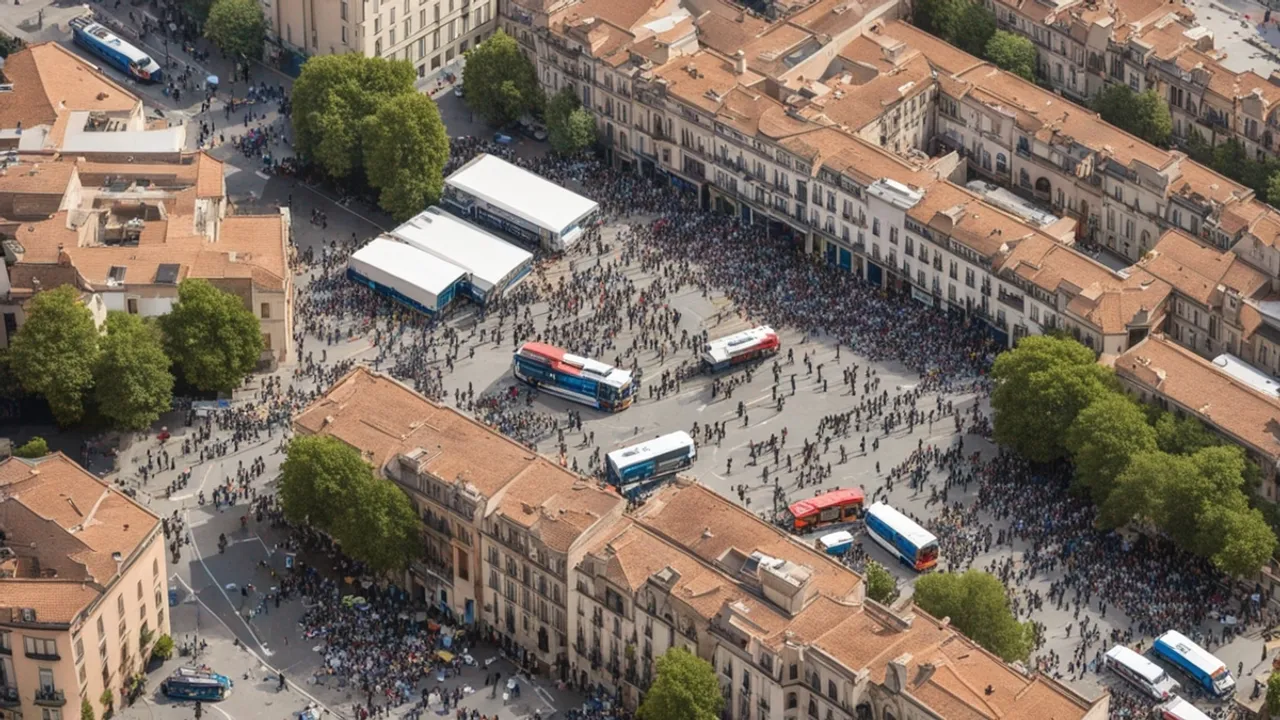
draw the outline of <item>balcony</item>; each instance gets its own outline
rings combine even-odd
[[[1021,313],[1024,308],[1024,297],[1009,294],[1001,291],[998,295],[997,300],[1001,303]]]
[[[28,651],[24,653],[28,658],[37,660],[50,661],[56,661],[60,660],[60,656],[56,651],[52,653],[47,653]]]
[[[9,686],[0,687],[0,707],[17,707],[21,705],[21,699],[17,688]]]
[[[63,690],[51,688],[42,688],[36,692],[34,699],[36,705],[51,707],[63,707],[66,703],[65,694]]]

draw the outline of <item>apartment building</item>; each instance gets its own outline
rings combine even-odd
[[[496,26],[497,0],[261,0],[271,40],[281,47],[306,57],[329,54],[358,53],[366,56],[408,61],[414,65],[420,84],[431,81],[446,72],[459,74],[462,55],[491,35]]]
[[[1241,446],[1262,471],[1264,484],[1258,493],[1274,503],[1278,497],[1277,474],[1280,469],[1280,432],[1275,425],[1280,413],[1280,400],[1273,389],[1263,386],[1266,375],[1239,371],[1228,363],[1211,362],[1161,335],[1152,335],[1115,359],[1114,364],[1117,376],[1124,386],[1144,401],[1153,403],[1169,411],[1196,418],[1229,441]]]
[[[68,284],[100,302],[104,309],[149,316],[165,315],[176,301],[179,282],[198,277],[238,296],[259,319],[264,343],[263,364],[286,362],[292,353],[293,275],[289,267],[291,218],[287,207],[266,215],[235,215],[227,200],[222,163],[202,152],[181,154],[174,162],[137,163],[88,161],[82,158],[22,154],[0,170],[0,237],[6,238],[7,271],[0,306],[5,324],[0,343],[3,347],[25,319],[24,304],[38,291]]]
[[[99,717],[108,709],[100,702],[105,690],[110,690],[119,703],[132,676],[145,669],[155,639],[170,632],[165,547],[161,521],[156,515],[89,473],[61,453],[34,460],[8,459],[0,463],[0,590],[6,599],[0,615],[0,708],[6,717],[56,720],[79,717],[81,701],[86,699]]]
[[[49,155],[63,153],[109,162],[176,161],[186,146],[186,124],[170,125],[161,118],[147,118],[141,99],[113,81],[98,68],[57,43],[47,42],[29,46],[9,56],[0,70],[0,154],[14,153]]]
[[[882,720],[967,717],[984,718],[1016,717],[1031,713],[1058,718],[1106,718],[1110,695],[1088,701],[1050,679],[1013,670],[948,627],[948,623],[908,607],[901,615],[866,599],[859,575],[688,478],[679,478],[597,539],[575,569],[579,631],[574,643],[576,679],[619,686],[624,704],[634,706],[653,679],[655,659],[672,647],[682,647],[714,664],[726,700],[725,717],[737,720]]]
[[[406,581],[419,600],[430,603],[455,622],[481,625],[522,655],[530,667],[567,677],[574,620],[570,613],[570,570],[580,559],[588,542],[622,516],[625,499],[569,471],[456,410],[432,402],[390,378],[359,367],[337,383],[294,419],[297,433],[330,435],[360,450],[368,462],[407,493],[417,507],[424,526],[423,556],[411,564]]]
[[[1167,102],[1172,114],[1174,138],[1185,143],[1194,132],[1213,145],[1232,139],[1241,142],[1250,158],[1272,157],[1280,148],[1280,137],[1275,133],[1280,121],[1275,115],[1280,89],[1275,77],[1264,77],[1251,69],[1236,72],[1225,65],[1226,53],[1216,48],[1212,31],[1196,24],[1194,11],[1185,5],[1146,0],[1113,0],[1103,3],[1070,0],[1052,5],[993,0],[986,4],[994,11],[999,28],[1025,36],[1037,46],[1039,76],[1055,91],[1083,104],[1109,82],[1123,84],[1138,92],[1153,89]]]

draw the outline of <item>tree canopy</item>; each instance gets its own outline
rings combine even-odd
[[[898,595],[897,580],[886,568],[873,560],[868,560],[865,568],[866,594],[870,599],[883,604],[890,604]]]
[[[1094,108],[1104,120],[1153,144],[1162,146],[1167,143],[1172,132],[1172,119],[1167,105],[1154,89],[1138,93],[1124,84],[1107,84],[1094,98]]]
[[[921,0],[914,5],[913,24],[922,29],[975,56],[982,56],[996,31],[994,14],[980,3],[973,0]]]
[[[33,436],[30,440],[13,450],[13,455],[20,458],[29,459],[34,459],[42,457],[49,454],[49,448],[46,440],[39,436]]]
[[[94,391],[99,413],[119,429],[140,430],[148,427],[170,408],[174,379],[169,369],[171,363],[163,348],[163,340],[156,323],[145,321],[138,316],[122,312],[110,312],[106,324],[106,335],[100,340],[100,353],[94,370],[95,380]]]
[[[1035,462],[1047,462],[1066,456],[1065,434],[1081,410],[1114,386],[1114,377],[1109,371],[1096,363],[1093,351],[1070,339],[1047,336],[1034,336],[1022,339],[1014,349],[998,355],[991,374],[995,382],[991,403],[995,417],[995,436],[998,441],[1019,451]]]
[[[535,112],[541,109],[543,98],[535,68],[520,50],[515,39],[499,29],[491,36],[468,52],[463,70],[466,104],[489,123],[499,127],[518,119],[525,112]]]
[[[571,87],[565,86],[551,98],[547,104],[546,116],[549,140],[553,150],[563,154],[572,154],[586,149],[595,141],[596,133],[595,121],[589,112],[582,108],[577,95]]]
[[[261,56],[266,30],[266,23],[261,6],[257,0],[216,0],[209,9],[204,25],[205,36],[226,54],[233,57],[257,58]]]
[[[407,496],[391,482],[378,476],[357,450],[337,439],[327,436],[301,435],[290,440],[286,459],[282,466],[278,493],[283,510],[291,522],[308,524],[327,533],[337,541],[347,555],[365,563],[374,571],[380,573],[403,569],[411,559],[421,553],[421,526],[417,514]]]
[[[179,285],[178,300],[167,315],[161,317],[166,351],[186,382],[198,390],[230,392],[257,366],[263,347],[259,320],[237,296],[220,290],[203,279],[186,279]]]
[[[45,397],[57,422],[65,426],[78,422],[84,414],[84,402],[93,382],[93,371],[99,348],[99,334],[92,313],[80,300],[78,291],[67,284],[56,288],[38,293],[29,303],[26,321],[19,329],[11,344],[10,359],[11,368],[24,390]]]
[[[293,87],[291,120],[295,136],[295,147],[302,157],[315,163],[332,178],[341,179],[360,172],[364,158],[361,134],[365,119],[375,115],[380,107],[391,99],[403,95],[416,94],[414,68],[407,62],[365,57],[359,53],[314,56],[308,59]]]
[[[15,53],[24,48],[27,44],[22,39],[0,32],[0,58],[4,58],[11,54]]]
[[[416,93],[394,96],[382,104],[365,122],[364,165],[370,185],[380,190],[379,205],[399,221],[407,220],[438,200],[443,189],[443,172],[449,156],[449,139],[435,102],[429,95]]]
[[[1031,623],[1019,623],[1012,613],[1005,588],[999,579],[988,573],[971,569],[962,574],[936,573],[922,577],[916,582],[914,600],[919,607],[938,618],[949,617],[952,625],[983,647],[1009,662],[1026,659],[1033,647],[1034,635]]]
[[[673,647],[656,660],[656,676],[637,712],[638,720],[718,720],[724,704],[724,698],[713,666],[682,647]]]
[[[1150,426],[1141,408],[1124,393],[1108,392],[1096,398],[1078,414],[1067,430],[1066,443],[1074,458],[1077,483],[1089,490],[1096,504],[1104,503],[1113,489],[1116,478],[1128,466],[1130,458],[1139,453],[1154,451],[1157,446],[1155,429]]]
[[[1028,38],[1009,32],[996,30],[984,49],[985,57],[1002,69],[1012,72],[1029,81],[1034,82],[1037,58],[1037,53],[1033,44]]]

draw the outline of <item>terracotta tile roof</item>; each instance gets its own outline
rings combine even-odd
[[[832,85],[832,93],[812,102],[824,115],[837,125],[857,131],[874,122],[890,107],[913,96],[929,91],[934,85],[932,81],[933,70],[925,57],[917,54],[890,71],[882,72],[868,82]]]
[[[1280,459],[1280,399],[1264,395],[1220,370],[1212,363],[1158,335],[1153,335],[1118,357],[1115,362],[1115,370],[1121,378],[1167,398],[1225,434],[1260,453],[1273,463]]]
[[[255,284],[274,290],[283,290],[290,273],[286,256],[288,225],[282,214],[268,215],[236,215],[223,219],[217,243],[206,244],[203,256],[211,253],[235,257],[228,265],[251,266]],[[195,277],[216,277],[217,275],[197,275]]]
[[[0,105],[0,128],[15,128],[20,124],[24,128],[53,124],[59,117],[73,111],[130,112],[139,106],[140,100],[67,49],[52,41],[29,46],[7,57],[2,74],[14,87],[13,92],[7,93]]]
[[[726,56],[730,56],[751,42],[769,27],[768,22],[738,9],[735,16],[714,12],[707,12],[698,17],[695,23],[698,30],[698,40],[701,45],[712,49]]]
[[[854,597],[860,589],[861,577],[825,554],[803,544],[773,525],[764,522],[745,509],[696,482],[678,480],[655,493],[633,516],[639,522],[701,558],[704,562],[715,563],[728,551],[735,548],[746,556],[755,551],[812,569],[817,589],[821,594],[838,599]]]
[[[736,75],[731,61],[711,51],[703,50],[691,56],[675,58],[655,71],[655,75],[666,80],[668,94],[685,103],[712,113],[719,111],[726,96],[739,84],[751,86],[761,81],[763,77],[749,70],[743,77]]]
[[[224,163],[202,152],[185,154],[179,163],[107,163],[86,161],[79,163],[79,171],[82,183],[87,187],[104,187],[108,178],[133,182],[144,181],[155,187],[168,188],[177,187],[184,188],[195,186],[195,197],[225,197],[223,174]]]
[[[931,63],[945,74],[958,76],[975,67],[984,64],[982,60],[978,59],[947,43],[901,20],[896,20],[885,24],[878,32],[872,31],[882,37],[892,38],[905,42],[908,46],[921,52]]]
[[[152,539],[160,523],[158,517],[111,486],[93,476],[59,452],[34,461],[10,458],[0,463],[0,485],[5,495],[0,504],[0,522],[6,534],[6,545],[17,549],[17,557],[10,566],[16,577],[0,579],[0,608],[10,609],[35,608],[39,621],[67,623],[100,594],[90,583],[109,588],[121,571],[122,563],[128,563],[144,543]]]
[[[386,376],[359,367],[340,380],[294,419],[294,429],[300,433],[332,436],[361,451],[369,462],[379,469],[401,452],[417,463],[420,470],[449,483],[460,481],[490,500],[487,513],[500,515],[539,535],[548,546],[563,553],[603,517],[620,512],[626,500],[569,471],[453,409],[438,405]]]
[[[68,162],[30,162],[13,165],[0,171],[0,194],[12,193],[22,195],[48,194],[61,195],[65,193],[70,182],[76,171],[76,164]]]
[[[1070,300],[1067,306],[1068,311],[1091,325],[1105,335],[1116,335],[1126,333],[1132,326],[1149,327],[1159,326],[1157,320],[1165,313],[1165,304],[1171,291],[1169,284],[1141,271],[1135,271],[1121,282],[1107,283],[1095,283]]]
[[[1268,284],[1266,276],[1243,263],[1231,252],[1224,253],[1202,243],[1180,231],[1172,230],[1165,233],[1149,253],[1137,265],[1143,269],[1173,286],[1178,292],[1207,307],[1218,304],[1217,289],[1221,285],[1231,288],[1248,299]]]

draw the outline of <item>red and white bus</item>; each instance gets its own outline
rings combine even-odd
[[[829,525],[852,522],[860,518],[865,498],[863,491],[857,487],[833,490],[807,499],[801,500],[788,507],[786,522],[794,533],[805,533]]]
[[[615,412],[628,408],[633,401],[636,384],[632,373],[598,361],[569,353],[560,348],[537,342],[525,342],[513,354],[513,373],[515,377],[544,391],[606,411]]]
[[[731,367],[770,356],[778,352],[780,345],[779,337],[773,329],[767,326],[760,326],[711,341],[704,346],[702,361],[705,370],[713,373],[722,371]]]

